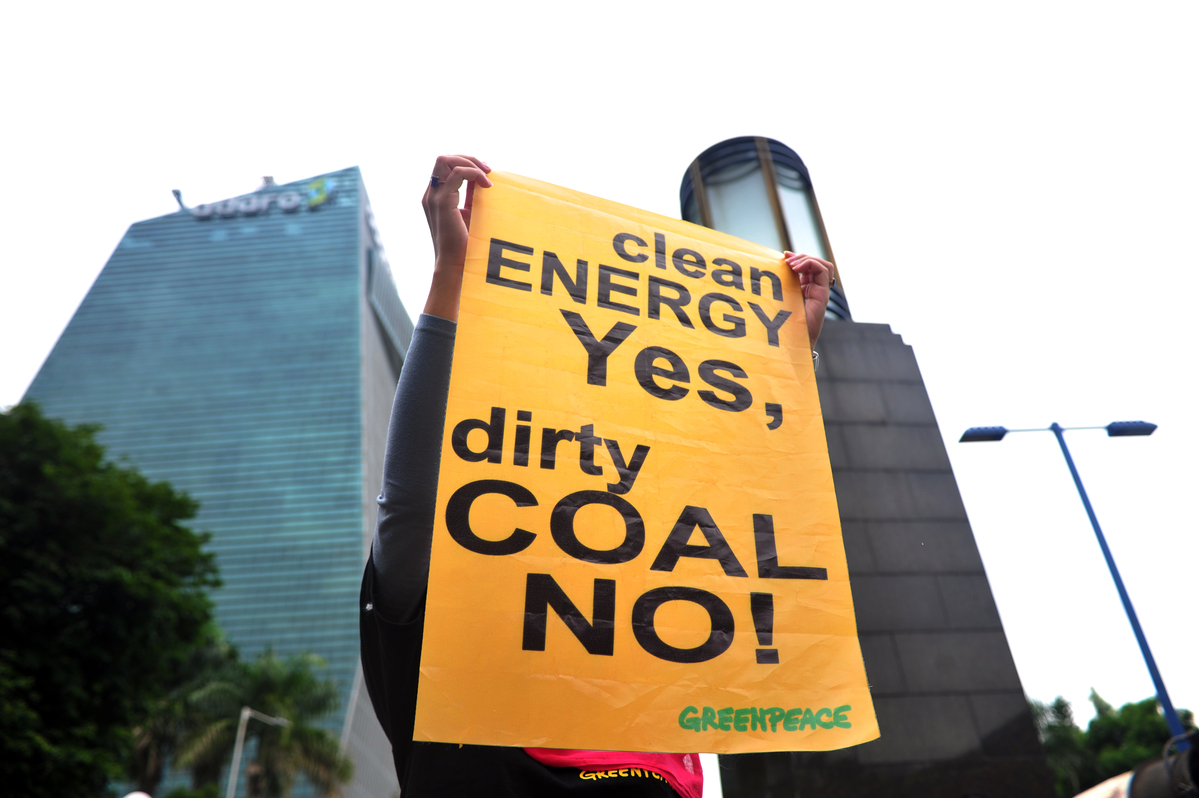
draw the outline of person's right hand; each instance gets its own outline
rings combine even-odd
[[[808,329],[810,343],[813,347],[820,335],[833,282],[833,263],[805,254],[798,254],[788,251],[783,254],[787,265],[799,278],[800,286],[804,299],[806,321]]]
[[[438,156],[432,171],[432,178],[422,197],[422,203],[429,226],[435,253],[434,276],[424,311],[429,314],[456,321],[468,236],[468,232],[475,185],[490,187],[492,183],[486,174],[492,170],[485,163],[474,157],[458,155]],[[458,209],[459,189],[465,180],[467,185],[464,207]]]

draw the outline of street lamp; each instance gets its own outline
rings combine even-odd
[[[227,787],[226,798],[234,798],[240,763],[243,751],[246,728],[251,717],[269,724],[284,727],[290,727],[290,721],[285,718],[268,716],[247,706],[242,707],[231,765],[231,769]]]
[[[1068,429],[1105,429],[1110,437],[1137,436],[1149,436],[1156,428],[1155,424],[1139,421],[1110,422],[1106,427],[1084,427],[1064,428],[1055,422],[1048,428],[1056,437],[1095,533],[1155,686],[1158,700],[1161,705],[1172,736],[1178,737],[1186,734],[1168,694],[1128,594],[1113,558],[1065,441],[1062,433]],[[1009,432],[1046,431],[1042,429],[1007,429],[1001,426],[968,428],[958,442],[1000,441]],[[1186,742],[1179,742],[1179,750],[1185,750]]]

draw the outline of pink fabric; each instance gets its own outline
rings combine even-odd
[[[607,770],[627,768],[639,768],[655,772],[664,777],[682,798],[702,798],[703,774],[698,754],[679,754],[603,751],[591,751],[564,749],[525,748],[526,753],[543,764],[556,767],[571,767],[583,770]]]

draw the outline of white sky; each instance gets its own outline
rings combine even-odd
[[[361,166],[404,303],[415,314],[422,307],[432,253],[418,201],[436,153],[469,151],[494,166],[676,217],[679,181],[694,155],[735,134],[771,135],[798,150],[810,169],[856,320],[888,323],[916,350],[1027,694],[1046,700],[1064,694],[1085,721],[1090,687],[1115,704],[1150,696],[1153,688],[1057,446],[1049,433],[1012,436],[1000,444],[957,444],[968,425],[1088,425],[1142,418],[1161,425],[1151,438],[1109,439],[1101,432],[1072,433],[1072,449],[1176,705],[1199,709],[1194,607],[1197,531],[1187,487],[1195,482],[1199,421],[1194,414],[1197,264],[1199,9],[1194,3],[1040,3],[947,3],[755,3],[427,4],[417,12],[398,4],[6,4],[0,15],[5,190],[0,195],[0,407],[17,402],[129,224],[175,210],[172,187],[191,205],[253,190],[265,173],[285,182],[352,165]]]

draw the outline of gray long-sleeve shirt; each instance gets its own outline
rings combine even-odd
[[[632,777],[598,781],[579,778],[586,761],[575,767],[547,765],[519,748],[413,742],[413,729],[437,488],[456,323],[424,314],[417,323],[395,397],[387,441],[377,527],[361,593],[360,623],[364,680],[378,719],[392,744],[396,772],[404,795],[440,798],[547,795],[595,798],[680,798],[667,780]]]
[[[375,610],[394,623],[407,623],[416,617],[422,605],[427,588],[441,447],[457,323],[431,315],[421,315],[415,328],[395,396],[388,433],[377,524],[371,554],[375,572]]]

